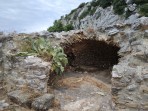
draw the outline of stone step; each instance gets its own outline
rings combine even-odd
[[[48,94],[40,95],[36,93],[29,92],[20,90],[16,90],[14,91],[13,91],[9,93],[8,94],[8,98],[13,102],[21,106],[26,108],[33,109],[36,111],[43,111],[47,110],[53,106],[54,100],[54,95],[52,94]]]

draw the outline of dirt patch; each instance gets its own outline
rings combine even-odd
[[[110,79],[111,78],[107,76],[110,71],[108,70],[103,70],[105,71],[87,72],[81,72],[77,71],[69,72],[65,72],[63,77],[57,81],[57,83],[54,88],[53,91],[55,95],[56,100],[59,101],[60,107],[59,106],[59,111],[112,111],[111,102],[111,96],[110,91],[111,87],[110,82],[107,82],[107,77],[109,81]]]

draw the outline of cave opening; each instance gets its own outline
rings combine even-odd
[[[118,52],[120,48],[115,44],[114,44],[111,42],[100,41],[88,39],[83,39],[80,41],[78,41],[71,44],[65,44],[64,46],[64,50],[68,58],[69,64],[69,66],[76,67],[80,67],[87,66],[87,68],[89,67],[93,67],[98,69],[99,70],[103,70],[107,69],[112,68],[113,65],[117,64],[120,57],[119,58]]]

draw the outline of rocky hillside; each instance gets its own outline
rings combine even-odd
[[[148,16],[148,1],[146,0],[93,0],[90,2],[80,4],[77,8],[73,10],[68,14],[64,16],[63,16],[57,21],[61,21],[64,25],[71,24],[73,25],[74,29],[96,29],[107,28],[112,26],[118,23],[118,24],[122,23],[126,24],[130,22],[126,20],[127,19],[132,18],[131,22],[136,21],[136,19],[141,17],[142,16]]]

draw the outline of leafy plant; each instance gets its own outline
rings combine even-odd
[[[148,17],[148,3],[144,4],[139,6],[140,11],[139,11],[141,15]]]
[[[58,74],[62,74],[63,70],[64,72],[64,67],[67,65],[68,61],[66,54],[64,54],[64,52],[62,48],[60,47],[55,47],[52,52],[53,59],[52,62],[53,60],[52,67],[52,71],[54,71]]]
[[[57,46],[53,47],[50,42],[49,42],[43,38],[41,38],[33,39],[28,37],[24,39],[22,44],[20,45],[22,46],[21,49],[22,52],[20,52],[16,55],[19,56],[28,56],[32,55],[40,57],[46,60],[47,61],[52,61],[52,65],[51,70],[57,74],[62,74],[63,70],[64,72],[64,67],[67,65],[68,61],[67,57],[62,48],[63,47]]]

